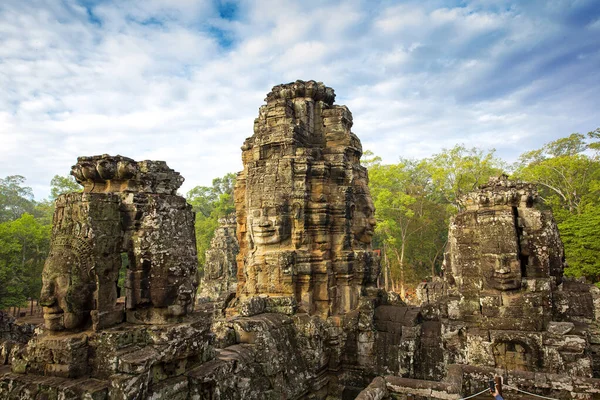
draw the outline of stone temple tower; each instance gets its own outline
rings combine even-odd
[[[161,161],[137,161],[121,156],[103,155],[79,158],[71,173],[83,187],[83,192],[59,196],[54,214],[51,249],[45,264],[42,278],[43,284],[40,302],[44,307],[45,324],[49,331],[69,331],[85,328],[91,320],[94,330],[100,330],[125,321],[143,324],[166,324],[180,321],[186,315],[192,312],[197,284],[197,262],[192,210],[183,197],[177,195],[176,191],[183,182],[183,177]],[[120,269],[125,274],[124,291],[120,295],[125,297],[125,305],[118,303],[119,291],[117,284]],[[127,269],[122,268],[123,259],[127,259]]]
[[[246,140],[242,147],[243,169],[238,175],[235,193],[238,235],[240,250],[238,257],[238,300],[241,304],[257,297],[263,299],[268,309],[286,312],[301,311],[326,317],[345,313],[356,308],[360,296],[375,285],[380,266],[372,251],[371,244],[374,226],[374,207],[369,193],[367,171],[359,162],[362,152],[361,142],[352,131],[352,115],[346,106],[334,105],[335,94],[332,89],[314,81],[297,81],[293,83],[275,86],[269,94],[254,123],[254,135]]]
[[[444,282],[422,284],[419,291],[425,303],[432,303],[424,307],[426,318],[440,319],[443,334],[437,342],[441,344],[446,363],[477,365],[520,371],[557,373],[578,376],[591,376],[597,367],[597,345],[599,305],[597,287],[562,277],[565,264],[564,250],[557,227],[550,211],[541,209],[537,192],[533,184],[509,180],[506,175],[491,179],[477,190],[466,195],[461,200],[464,209],[451,221],[445,263]],[[435,303],[435,312],[431,312],[430,305]]]

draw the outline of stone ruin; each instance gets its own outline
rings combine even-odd
[[[509,180],[506,175],[491,179],[478,190],[468,194],[461,199],[464,210],[451,220],[443,277],[420,285],[417,292],[421,303],[421,370],[420,381],[390,376],[374,381],[364,394],[379,392],[386,393],[382,398],[393,398],[400,393],[425,395],[430,398],[446,398],[435,392],[460,393],[465,390],[476,393],[485,387],[485,382],[494,375],[501,376],[512,386],[555,398],[600,398],[600,346],[600,291],[597,287],[563,277],[565,262],[562,243],[550,211],[541,210],[534,185]],[[513,392],[510,398],[532,398],[521,395]]]
[[[22,349],[32,337],[34,333],[34,326],[30,324],[23,324],[17,323],[16,319],[4,311],[0,311],[0,372],[2,367],[2,366],[8,364],[16,354],[22,350]]]
[[[534,186],[499,178],[464,198],[465,210],[452,221],[443,278],[422,285],[418,292],[422,306],[408,306],[376,285],[380,262],[370,247],[375,220],[366,171],[360,164],[361,143],[351,130],[352,116],[347,107],[334,105],[334,91],[320,83],[299,81],[273,87],[255,122],[254,134],[242,145],[243,171],[239,173],[235,191],[236,219],[223,219],[207,254],[206,272],[200,297],[213,301],[193,308],[197,282],[193,214],[188,204],[175,193],[183,179],[163,163],[107,156],[81,157],[72,171],[85,192],[63,195],[57,200],[50,253],[43,273],[45,325],[27,344],[21,343],[4,360],[13,370],[0,377],[0,394],[3,398],[184,399],[457,399],[484,389],[491,377],[502,376],[506,384],[555,398],[600,399],[599,325],[600,291],[595,287],[563,278],[564,256],[556,225],[548,212],[539,210]],[[119,276],[126,275],[122,287],[118,283]]]
[[[90,320],[95,331],[124,321],[151,324],[163,324],[175,321],[192,311],[198,283],[193,212],[185,199],[175,193],[184,181],[180,174],[170,169],[164,162],[150,161],[137,162],[125,157],[105,155],[79,158],[71,173],[83,187],[83,192],[66,194],[57,199],[53,222],[51,249],[43,271],[43,284],[40,303],[44,308],[45,327],[51,331],[71,330],[86,325]],[[118,302],[119,288],[117,283],[124,259],[127,265],[124,288],[125,306]]]
[[[537,206],[537,193],[533,185],[508,180],[506,176],[492,179],[478,191],[466,195],[462,200],[465,210],[457,215],[450,224],[448,247],[445,257],[443,282],[421,284],[420,292],[425,304],[423,314],[425,318],[440,321],[443,333],[441,342],[447,363],[478,365],[521,371],[548,372],[580,376],[600,375],[600,327],[597,322],[600,311],[600,291],[596,287],[562,277],[565,261],[562,243],[550,211],[542,211]]]
[[[319,82],[300,82],[276,86],[268,95],[254,123],[254,135],[246,140],[242,148],[243,171],[238,174],[234,191],[240,250],[238,257],[238,309],[242,309],[251,299],[264,298],[266,310],[277,310],[292,314],[297,311],[324,317],[343,314],[357,308],[360,296],[373,287],[380,269],[370,246],[374,225],[374,207],[369,193],[366,169],[358,163],[363,151],[360,142],[352,130],[352,115],[346,106],[333,105],[335,96],[333,90]]]
[[[214,236],[211,241],[209,249],[206,250],[205,255],[204,276],[200,285],[201,289],[199,295],[199,300],[203,302],[218,302],[225,306],[230,299],[235,295],[237,288],[237,263],[236,258],[239,253],[239,246],[236,234],[236,221],[235,214],[217,220],[219,225],[215,231]]]
[[[152,392],[152,382],[171,378],[179,367],[208,358],[210,335],[207,325],[199,325],[189,319],[193,311],[198,283],[194,225],[194,214],[184,198],[175,194],[184,179],[163,162],[151,161],[136,162],[126,157],[103,155],[79,158],[70,172],[83,187],[83,192],[63,194],[57,198],[53,221],[50,251],[43,270],[40,303],[43,307],[45,326],[44,332],[34,336],[11,360],[14,378],[5,378],[0,385],[0,391],[5,397],[34,398],[143,398]],[[152,366],[152,379],[146,375],[145,366]],[[118,284],[120,274],[124,283]]]

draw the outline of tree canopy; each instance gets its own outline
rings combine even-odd
[[[190,190],[186,195],[187,201],[192,205],[193,209],[196,213],[195,226],[199,266],[202,273],[205,261],[205,251],[208,249],[215,230],[218,226],[218,219],[234,212],[235,208],[233,198],[233,191],[237,174],[229,173],[222,177],[213,179],[212,186],[198,186]]]
[[[373,245],[383,249],[384,282],[387,288],[395,290],[404,295],[406,285],[413,286],[422,279],[439,273],[447,238],[449,218],[459,209],[458,198],[488,180],[489,176],[496,176],[502,172],[503,162],[495,156],[493,151],[486,152],[478,149],[468,149],[461,144],[422,160],[400,159],[398,163],[385,165],[370,152],[366,152],[363,164],[369,168],[370,187],[376,210],[377,225]]]
[[[33,212],[34,207],[33,192],[31,188],[24,185],[25,177],[18,175],[12,175],[0,180],[0,222],[5,222],[17,219],[25,212]]]
[[[55,175],[52,179],[50,183],[51,187],[50,200],[53,201],[60,195],[65,193],[74,192],[80,192],[82,189],[81,185],[70,175],[66,176]]]
[[[15,306],[21,306],[30,298],[38,299],[41,288],[41,274],[44,262],[48,252],[50,236],[52,210],[47,207],[48,203],[35,203],[32,188],[25,186],[25,177],[17,175],[0,179],[0,309]]]

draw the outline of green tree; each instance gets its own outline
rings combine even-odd
[[[438,202],[447,204],[456,210],[460,209],[459,198],[476,189],[480,185],[486,183],[490,177],[500,175],[506,167],[505,163],[494,155],[495,150],[484,151],[477,148],[468,149],[463,145],[457,145],[450,149],[444,149],[430,158],[423,160],[424,167],[429,171],[435,193],[439,197]]]
[[[54,201],[48,200],[44,200],[35,203],[33,213],[34,217],[43,225],[51,225],[54,211]]]
[[[14,220],[18,218],[25,212],[33,212],[34,207],[33,194],[31,187],[24,186],[25,178],[19,175],[12,175],[0,180],[0,222],[4,222]]]
[[[556,219],[560,222],[568,219],[571,215],[581,213],[584,207],[590,204],[597,204],[600,191],[600,164],[598,154],[598,142],[594,141],[600,137],[600,128],[586,135],[574,133],[567,137],[550,142],[539,149],[527,152],[521,155],[515,169],[514,176],[537,184],[540,196],[544,203],[553,210]]]
[[[424,164],[413,160],[401,159],[398,164],[382,165],[380,159],[376,157],[368,160],[371,192],[375,203],[377,224],[374,240],[375,244],[383,247],[384,279],[387,288],[397,290],[404,296],[406,283],[414,284],[428,275],[435,274],[440,265],[446,238],[446,224],[448,216],[446,208],[434,201],[432,181]]]
[[[49,248],[50,226],[41,224],[32,214],[24,213],[17,220],[0,223],[0,309],[12,306],[21,306],[29,298],[38,299],[41,288],[41,274],[44,262]]]
[[[53,201],[60,195],[65,193],[74,192],[80,192],[82,189],[81,185],[70,175],[66,176],[55,175],[52,179],[50,183],[51,187],[50,200]]]
[[[208,187],[204,186],[198,186],[190,190],[186,196],[188,202],[192,205],[193,209],[196,213],[195,226],[199,266],[200,271],[203,272],[203,268],[205,261],[205,251],[208,249],[215,230],[218,226],[218,219],[234,212],[235,208],[233,200],[233,191],[235,184],[236,174],[229,173],[222,177],[213,179],[212,186]]]
[[[26,298],[24,292],[19,268],[18,257],[21,251],[20,245],[12,233],[13,228],[10,221],[0,223],[0,309],[4,309],[14,306],[19,306],[25,302]]]
[[[565,275],[578,277],[585,276],[589,281],[593,282],[600,287],[600,206],[600,205],[589,205],[583,209],[580,213],[571,215],[559,224],[559,230],[564,244],[567,257],[568,266],[565,271]]]

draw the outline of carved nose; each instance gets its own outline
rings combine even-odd
[[[268,227],[270,226],[270,222],[266,219],[261,219],[259,222],[259,226],[262,227]]]
[[[47,284],[42,287],[42,290],[40,296],[39,304],[45,307],[50,307],[54,305],[57,301],[56,296],[54,296],[54,288],[52,284]]]
[[[46,293],[42,292],[39,303],[42,306],[47,307],[51,307],[57,303],[57,300],[55,296],[49,293]]]

